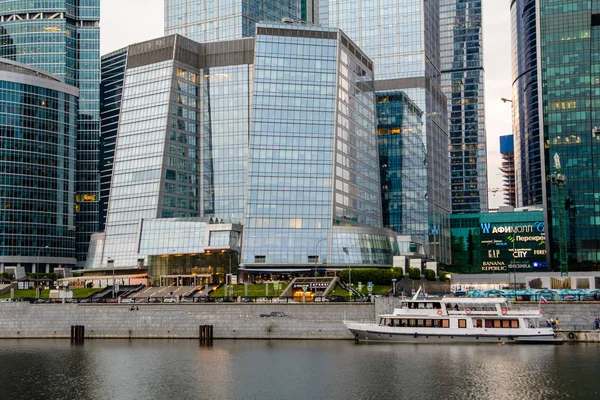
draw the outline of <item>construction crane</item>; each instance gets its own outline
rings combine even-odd
[[[566,223],[566,210],[565,206],[566,202],[565,189],[566,181],[566,177],[562,172],[559,154],[556,152],[553,158],[555,173],[552,177],[552,183],[557,187],[558,203],[555,208],[558,212],[558,227],[559,257],[559,265],[561,276],[568,276],[568,259],[567,246]]]

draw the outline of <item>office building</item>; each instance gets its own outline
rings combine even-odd
[[[127,47],[102,56],[101,63],[100,107],[101,123],[100,148],[100,191],[99,214],[99,230],[103,231],[105,227],[112,174],[117,131],[120,113],[121,100],[126,62],[127,54]]]
[[[512,55],[512,73],[513,85],[512,90],[513,134],[514,134],[516,203],[517,207],[541,205],[543,201],[542,190],[543,175],[541,161],[539,106],[538,97],[538,68],[537,45],[536,0],[512,0],[510,5],[511,17]]]
[[[333,268],[349,265],[390,267],[397,250],[393,231],[382,228],[373,83],[373,63],[340,31],[299,24],[260,24],[257,37],[200,44],[177,34],[128,46],[105,232],[96,234],[90,250],[88,268],[148,266],[150,275],[174,280],[173,275],[211,275],[242,271],[307,271],[315,266]],[[338,68],[343,79],[335,81]]]
[[[59,77],[65,83],[79,88],[77,135],[76,195],[75,199],[76,219],[74,226],[76,231],[76,257],[78,266],[83,266],[87,253],[90,235],[98,230],[99,172],[98,162],[100,125],[99,104],[100,66],[99,41],[99,0],[90,0],[18,1],[0,1],[0,56],[47,71]]]
[[[541,69],[538,74],[541,125],[543,149],[542,156],[544,183],[543,196],[549,236],[547,247],[552,268],[556,270],[564,264],[559,261],[561,247],[566,249],[565,259],[569,270],[597,270],[600,266],[600,190],[600,170],[597,166],[600,159],[600,96],[600,57],[600,3],[595,1],[571,0],[550,1],[540,0],[538,11],[538,63]],[[558,171],[555,161],[556,154],[560,158],[561,175],[566,178],[565,190],[560,190]]]
[[[57,268],[75,265],[75,196],[77,101],[78,91],[75,87],[62,83],[59,78],[39,69],[0,57],[0,272],[9,272],[21,268],[27,272],[50,272]]]
[[[428,220],[427,203],[423,200],[427,192],[426,170],[423,166],[423,161],[426,157],[425,147],[421,139],[422,133],[422,121],[423,113],[405,93],[400,91],[377,92],[377,125],[379,148],[379,155],[381,174],[381,188],[383,219],[384,226],[398,232],[411,236],[411,241],[423,245],[427,242],[427,232]]]
[[[280,0],[276,1],[258,0],[231,0],[223,2],[214,1],[180,0],[165,0],[165,35],[179,34],[198,42],[209,42],[236,39],[255,36],[256,24],[260,22],[281,22],[284,18],[314,24],[318,24],[318,10],[315,5],[315,0]]]
[[[450,233],[449,216],[451,208],[450,197],[450,167],[448,155],[448,137],[446,111],[446,98],[441,88],[439,1],[405,0],[383,4],[367,1],[335,0],[321,0],[319,4],[321,24],[340,28],[372,59],[375,67],[375,88],[376,92],[403,91],[423,113],[421,140],[427,152],[422,164],[426,171],[427,190],[422,200],[427,203],[428,220],[424,250],[429,261],[450,262]]]
[[[448,130],[450,141],[451,187],[452,213],[475,213],[486,212],[488,208],[487,159],[487,153],[484,107],[484,85],[482,15],[482,0],[440,0],[440,25],[442,88],[447,98]]]
[[[516,207],[516,201],[515,196],[516,192],[515,187],[515,169],[514,144],[513,135],[505,135],[500,137],[500,151],[502,159],[500,170],[503,176],[503,182],[504,204],[509,206]]]

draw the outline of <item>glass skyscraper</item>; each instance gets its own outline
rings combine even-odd
[[[543,147],[544,205],[547,212],[548,240],[547,249],[558,249],[560,239],[567,245],[569,270],[599,270],[600,261],[600,149],[600,2],[587,0],[540,0],[538,11],[539,75]],[[556,172],[553,160],[557,153],[560,158],[562,173],[567,177],[563,203],[556,185],[551,184]],[[553,270],[558,268],[558,250],[548,251]],[[564,224],[559,224],[559,212],[565,213]]]
[[[428,238],[425,247],[426,254],[431,261],[450,262],[450,233],[449,216],[451,208],[450,197],[450,167],[448,155],[448,139],[446,111],[446,98],[441,88],[439,1],[405,0],[382,1],[368,0],[320,0],[320,24],[339,27],[372,59],[375,67],[375,90],[384,92],[402,90],[423,113],[423,124],[421,140],[426,150],[426,157],[421,161],[426,173],[427,190],[422,200],[427,203],[428,223],[426,231],[421,233]]]
[[[100,132],[99,97],[100,71],[99,36],[99,0],[8,0],[0,2],[0,56],[45,70],[61,78],[65,83],[79,88],[78,120],[77,125],[77,160],[75,209],[76,213],[76,256],[78,265],[83,265],[87,253],[90,235],[98,230],[99,178],[99,136]]]
[[[117,267],[129,267],[145,263],[160,266],[160,275],[171,270],[166,260],[200,268],[210,268],[206,261],[215,251],[242,252],[241,263],[245,269],[280,268],[302,269],[317,264],[390,266],[397,248],[393,231],[382,228],[372,63],[347,37],[337,30],[299,24],[258,25],[258,37],[200,44],[177,34],[128,46],[105,232],[95,236],[88,268],[104,267],[110,262]],[[202,232],[213,229],[204,242],[188,248],[176,244],[177,225],[158,221],[167,219],[190,223]],[[170,245],[141,246],[149,221],[156,226],[168,226]],[[163,254],[145,254],[145,249],[162,247]],[[121,75],[120,69],[112,68],[113,75]]]
[[[100,152],[100,194],[99,217],[99,230],[103,231],[105,226],[114,160],[114,152],[120,113],[121,100],[127,55],[127,47],[102,56],[101,63],[100,109],[101,121]]]
[[[280,22],[285,18],[312,23],[318,23],[318,11],[313,4],[316,0],[279,0],[275,1],[261,0],[229,0],[209,1],[187,0],[165,0],[165,35],[180,34],[198,42],[204,42],[228,40],[254,36],[257,22]]]
[[[423,166],[423,161],[426,157],[425,147],[421,139],[422,131],[422,120],[423,112],[401,91],[377,92],[377,125],[381,174],[381,188],[383,219],[384,226],[404,235],[411,235],[412,239],[422,245],[427,241],[427,228],[428,222],[427,203],[423,200],[427,192],[426,170]]]
[[[513,87],[512,91],[514,148],[515,152],[515,173],[516,203],[517,207],[536,205],[541,205],[543,201],[542,190],[543,177],[541,159],[538,89],[537,26],[536,21],[536,0],[512,0],[511,5],[512,64]]]
[[[449,120],[448,129],[450,142],[452,213],[473,213],[486,212],[488,208],[487,159],[487,152],[484,112],[484,85],[482,19],[481,0],[440,0],[440,24],[442,86],[447,98],[447,107]]]
[[[61,83],[60,79],[42,70],[9,60],[0,58],[0,272],[4,272],[6,267],[22,267],[29,272],[49,272],[58,266],[71,266],[75,264],[75,181],[77,106],[78,91],[75,87]]]
[[[242,263],[251,268],[278,267],[320,264],[390,266],[393,253],[393,232],[381,229],[382,225],[373,79],[373,63],[339,29],[300,25],[259,25],[256,38],[254,101],[249,159],[248,204],[244,235]]]

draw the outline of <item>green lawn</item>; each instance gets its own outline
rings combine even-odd
[[[73,289],[73,298],[86,298],[93,293],[102,290],[101,288],[83,288],[79,289]],[[36,298],[36,293],[35,289],[29,289],[27,290],[15,290],[15,299],[24,298]],[[41,290],[40,298],[48,298],[49,296],[50,290]],[[10,298],[10,291],[0,296],[0,298]]]
[[[257,284],[255,285],[248,285],[248,297],[257,297],[266,296],[265,284]],[[278,296],[284,291],[288,284],[286,283],[280,283],[280,290],[276,291],[275,292],[273,284],[269,284],[269,297]],[[234,285],[234,295],[241,296],[245,296],[245,285],[241,284],[237,285]],[[224,297],[224,284],[216,290],[210,293],[210,297]]]

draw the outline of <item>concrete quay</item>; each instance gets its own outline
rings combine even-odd
[[[226,304],[204,303],[176,304],[138,304],[139,310],[131,311],[131,304],[37,304],[13,302],[0,304],[0,338],[70,338],[71,325],[85,325],[85,338],[199,338],[199,325],[214,325],[214,339],[353,339],[352,335],[342,323],[344,319],[356,321],[374,321],[374,303],[296,304]],[[279,311],[286,313],[287,317],[259,317],[264,313]]]
[[[199,325],[214,325],[214,339],[314,339],[329,340],[333,339],[352,340],[352,336],[343,324],[343,320],[360,321],[375,321],[378,314],[390,313],[399,302],[399,298],[376,298],[374,303],[246,304],[193,303],[177,304],[135,304],[140,309],[131,311],[131,304],[31,304],[23,302],[0,303],[0,338],[70,338],[72,325],[84,325],[86,339],[127,338],[158,338],[173,339],[178,338],[199,339]],[[600,303],[581,303],[565,302],[542,305],[544,318],[559,318],[559,329],[556,334],[568,341],[600,342],[600,330],[593,330],[593,322],[600,314]],[[260,317],[260,314],[280,311],[286,313],[287,317]],[[538,303],[516,304],[510,307],[536,308]]]

